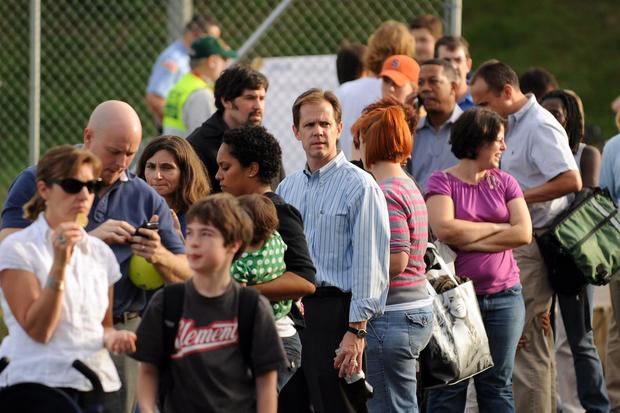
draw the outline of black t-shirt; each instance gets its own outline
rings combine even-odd
[[[166,397],[164,412],[184,413],[201,412],[222,412],[231,413],[256,411],[256,392],[255,383],[248,371],[239,344],[237,325],[238,305],[240,285],[232,281],[222,296],[210,298],[199,295],[190,279],[186,284],[183,312],[175,341],[175,352],[171,358],[172,390]],[[265,298],[261,296],[255,313],[251,354],[252,366],[256,376],[278,369],[285,361],[284,351],[274,323],[271,307]],[[163,294],[160,289],[153,297],[138,329],[137,351],[132,357],[140,361],[158,365],[161,359],[164,347],[162,334]]]

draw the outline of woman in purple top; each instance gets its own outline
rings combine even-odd
[[[494,367],[474,377],[480,411],[491,412],[513,412],[512,374],[517,346],[523,328],[525,311],[519,278],[519,271],[511,249],[531,242],[532,228],[529,213],[519,185],[513,177],[498,169],[501,156],[505,149],[503,121],[498,114],[483,108],[475,108],[464,112],[453,125],[451,133],[452,152],[460,160],[457,165],[446,170],[433,172],[428,182],[426,198],[431,228],[436,237],[453,248],[457,254],[455,265],[457,274],[470,278],[473,282],[488,338]],[[429,411],[446,411],[455,412],[464,411],[468,380],[456,385],[429,391]]]
[[[397,101],[386,99],[368,107],[352,128],[355,146],[359,147],[365,167],[375,178],[384,193],[388,207],[391,233],[390,246],[390,283],[384,315],[369,321],[367,341],[367,363],[368,380],[374,389],[374,397],[367,402],[369,412],[417,412],[416,387],[416,363],[420,352],[428,343],[432,330],[432,299],[426,289],[424,256],[428,237],[428,217],[423,197],[413,180],[403,170],[401,165],[410,156],[413,144],[411,131],[415,129],[415,114]],[[411,130],[407,121],[407,113],[413,122]]]

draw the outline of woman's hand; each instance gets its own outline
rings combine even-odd
[[[137,338],[134,332],[126,330],[116,330],[113,328],[106,328],[104,334],[104,345],[107,350],[115,354],[126,353],[132,353],[136,351],[135,343]]]
[[[74,222],[65,222],[58,225],[54,230],[52,234],[52,243],[54,251],[54,259],[59,261],[60,264],[65,264],[70,261],[74,245],[82,238],[82,227]]]

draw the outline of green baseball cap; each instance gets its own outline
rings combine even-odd
[[[207,58],[212,55],[219,55],[226,58],[233,58],[237,56],[237,52],[228,48],[223,42],[216,38],[211,36],[205,36],[197,39],[191,45],[189,53],[190,57],[194,59],[198,59]]]

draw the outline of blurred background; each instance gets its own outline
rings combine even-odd
[[[289,172],[302,155],[290,132],[290,107],[295,96],[312,85],[334,89],[338,87],[333,56],[344,41],[365,43],[370,33],[384,20],[393,19],[407,24],[413,17],[423,14],[436,14],[444,19],[444,33],[451,34],[461,25],[463,35],[469,42],[475,68],[486,59],[497,58],[509,64],[520,74],[533,65],[543,67],[554,73],[561,87],[575,90],[583,99],[589,132],[587,141],[600,147],[604,141],[616,133],[610,103],[620,92],[620,8],[617,0],[516,0],[510,1],[462,0],[462,12],[450,8],[461,1],[425,0],[219,0],[55,0],[41,1],[40,128],[40,153],[58,143],[80,143],[88,115],[97,104],[108,99],[124,100],[136,108],[142,120],[145,139],[156,135],[155,127],[144,103],[145,89],[152,65],[160,52],[181,33],[184,23],[193,14],[211,15],[221,26],[223,39],[234,49],[240,48],[279,5],[289,4],[242,57],[269,76],[271,84],[267,95],[265,125],[281,141]],[[3,40],[0,54],[0,202],[4,201],[8,187],[18,172],[29,164],[31,17],[30,0],[0,0],[0,31]]]

